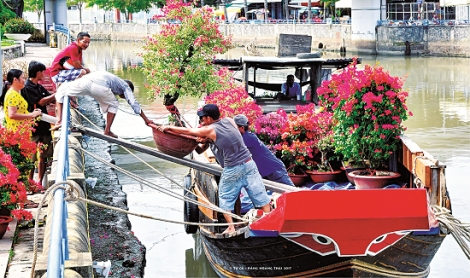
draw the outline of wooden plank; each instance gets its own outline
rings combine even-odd
[[[66,268],[88,267],[93,265],[92,256],[93,255],[89,252],[81,252],[77,253],[70,253],[69,256],[69,260],[65,260],[65,268]],[[48,256],[46,255],[40,255],[37,260],[35,268],[36,271],[47,270]]]
[[[198,162],[190,159],[173,157],[173,156],[165,154],[159,151],[155,148],[153,148],[143,145],[134,143],[123,139],[111,137],[104,134],[77,124],[76,128],[82,132],[91,136],[113,143],[135,150],[154,156],[160,158],[185,166],[216,175],[221,175],[221,167],[214,167],[208,164]]]
[[[423,158],[418,158],[417,160],[416,158],[415,173],[416,177],[420,179],[423,184],[424,187],[429,188],[431,187],[432,183],[432,174],[431,167],[434,167],[435,165],[433,162],[427,159]]]
[[[198,206],[200,211],[207,217],[214,222],[218,222],[217,221],[216,217],[214,220],[214,214],[217,213],[210,209],[203,206]],[[198,202],[203,203],[201,204],[211,205],[210,203],[200,190],[196,187],[194,187],[195,192],[198,200]]]

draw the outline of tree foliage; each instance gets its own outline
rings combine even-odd
[[[163,24],[160,32],[148,38],[142,56],[144,60],[142,68],[143,72],[147,74],[152,95],[164,94],[166,98],[171,96],[173,103],[179,95],[200,96],[222,89],[227,82],[222,82],[222,78],[211,63],[216,54],[223,53],[232,47],[230,38],[226,38],[219,30],[219,24],[213,20],[213,8],[205,7],[193,10],[190,5],[177,0],[169,0],[163,10],[165,19],[172,23]]]
[[[35,12],[37,15],[39,20],[44,10],[44,1],[42,0],[25,0],[25,6],[24,10],[26,11]]]
[[[127,20],[130,14],[135,13],[142,11],[147,11],[151,8],[152,4],[161,5],[162,1],[160,0],[87,0],[88,6],[92,6],[96,4],[99,7],[106,10],[118,9],[125,14]]]

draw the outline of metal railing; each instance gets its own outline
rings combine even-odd
[[[55,31],[58,32],[62,33],[67,36],[67,41],[66,43],[67,45],[70,44],[71,40],[70,36],[70,32],[68,28],[62,25],[55,25]]]
[[[69,259],[69,255],[67,229],[67,206],[64,197],[65,193],[62,188],[58,188],[54,193],[54,201],[49,253],[48,255],[47,274],[48,278],[64,277],[65,261]],[[66,95],[64,99],[62,112],[58,111],[58,113],[62,113],[62,124],[59,142],[59,155],[56,170],[56,176],[55,183],[65,182],[70,174],[69,165],[68,138],[69,132],[70,110],[69,97]]]

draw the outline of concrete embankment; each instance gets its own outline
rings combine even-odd
[[[79,202],[67,202],[68,217],[67,222],[68,244],[70,259],[66,263],[68,277],[93,277],[92,261],[111,261],[111,277],[143,277],[145,262],[145,248],[133,234],[129,220],[126,214]],[[102,140],[86,137],[82,138],[82,134],[72,132],[68,137],[69,145],[70,181],[78,189],[80,196],[111,206],[127,210],[126,196],[113,169],[86,156],[83,149],[87,150],[108,161],[112,161],[110,144]],[[14,221],[10,226],[10,231],[5,235],[6,239],[0,246],[0,276],[15,278],[30,277],[33,255],[34,228],[20,230]],[[38,259],[35,266],[36,272],[36,277],[45,277],[50,241],[50,235],[53,211],[53,200],[48,198],[48,206],[42,209],[42,213],[37,221],[42,220],[47,213],[46,225],[38,229]],[[14,66],[16,61],[18,69],[27,64],[32,60],[37,60],[49,65],[58,50],[44,45],[36,45],[27,45],[27,55],[20,59],[7,61]],[[84,116],[100,128],[104,128],[104,120],[99,110],[98,103],[91,98],[79,98],[79,104]],[[50,186],[54,183],[57,159],[60,154],[59,149],[55,147],[54,154],[54,162],[48,179]],[[85,177],[98,178],[93,188],[85,183]],[[72,123],[79,123],[83,118],[72,110]],[[37,203],[42,199],[42,193],[27,197]],[[83,121],[83,125],[94,129],[88,122]],[[2,276],[1,272],[7,273]]]
[[[422,54],[440,56],[455,56],[470,57],[470,25],[386,25],[376,26],[374,34],[352,30],[352,25],[347,24],[222,24],[219,28],[223,34],[232,37],[234,43],[238,46],[244,46],[248,44],[253,44],[258,47],[276,48],[276,38],[278,34],[292,34],[312,36],[312,49],[317,50],[319,43],[323,44],[323,50],[339,52],[340,48],[344,47],[349,52],[391,55],[404,55],[407,41],[411,55]],[[99,23],[95,24],[68,24],[73,37],[81,31],[88,31],[94,40],[137,41],[141,41],[146,37],[156,33],[163,27],[159,24],[111,23]],[[38,29],[44,30],[43,24],[35,24]]]

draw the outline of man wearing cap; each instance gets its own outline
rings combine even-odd
[[[171,126],[160,126],[159,130],[163,132],[168,129],[173,132],[195,136],[210,140],[222,151],[223,161],[224,166],[219,185],[219,207],[227,211],[232,211],[242,188],[245,188],[251,200],[256,207],[261,207],[265,213],[271,212],[270,201],[255,163],[252,159],[250,152],[243,142],[242,137],[233,119],[227,117],[220,120],[220,111],[216,104],[206,104],[197,114],[202,125],[200,128],[191,128]],[[227,214],[223,214],[229,226],[223,233],[230,233],[235,232],[232,217]]]
[[[253,159],[257,165],[260,175],[265,179],[281,183],[292,186],[294,185],[288,175],[287,171],[283,162],[276,157],[264,144],[256,135],[248,131],[249,122],[247,117],[242,114],[234,116],[234,120],[238,127],[238,129],[242,136],[244,142],[251,154]]]

